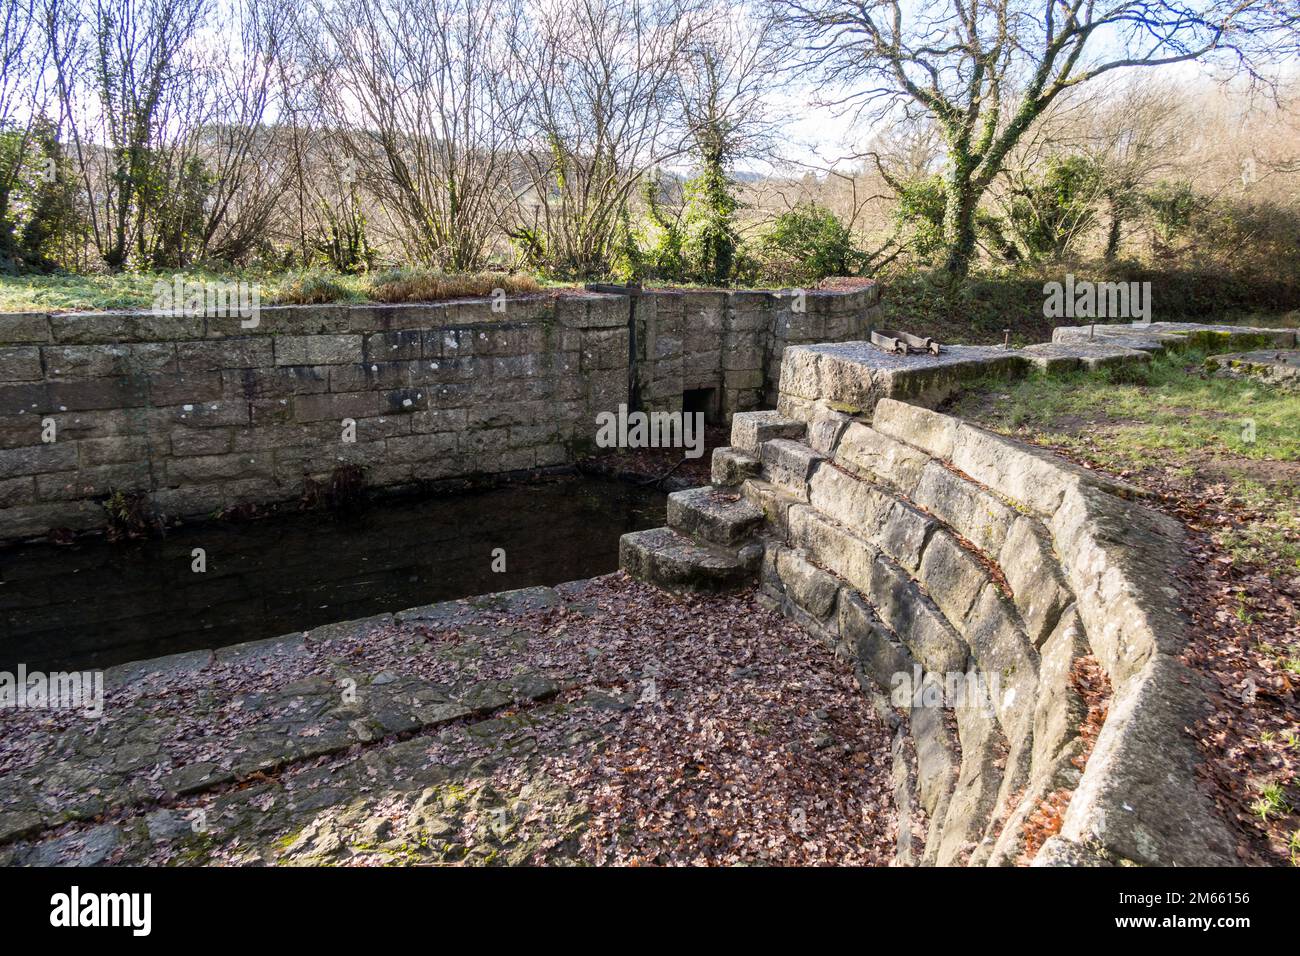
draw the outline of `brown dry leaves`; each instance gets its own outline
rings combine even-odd
[[[582,856],[598,864],[887,864],[892,856],[894,827],[888,730],[863,698],[849,667],[783,617],[759,606],[751,596],[674,598],[618,575],[600,579],[582,590],[580,597],[597,605],[591,617],[564,608],[535,615],[528,628],[595,652],[584,684],[635,704],[609,713],[587,752],[544,747],[543,771],[567,784],[592,812],[582,839]],[[591,713],[575,707],[571,725],[550,729],[557,735],[579,730]]]
[[[1079,730],[1082,749],[1070,762],[1081,771],[1084,770],[1108,713],[1111,691],[1110,683],[1096,658],[1089,656],[1074,660],[1070,674],[1071,684],[1087,706],[1087,711]],[[1060,832],[1072,794],[1071,790],[1061,788],[1050,793],[1026,819],[1023,830],[1025,840],[1023,852],[1018,862],[1027,866],[1048,838]]]

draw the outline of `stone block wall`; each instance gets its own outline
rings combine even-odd
[[[382,487],[563,465],[592,448],[596,415],[628,401],[630,380],[643,407],[679,411],[685,389],[712,389],[720,415],[758,407],[774,393],[784,344],[832,331],[861,336],[879,295],[874,287],[852,292],[809,292],[806,311],[790,314],[779,292],[659,291],[636,297],[591,293],[509,298],[498,312],[490,299],[437,304],[280,306],[261,308],[256,327],[243,328],[239,319],[145,313],[0,314],[0,542],[39,536],[59,527],[81,531],[105,525],[104,499],[114,491],[145,494],[151,507],[171,518],[194,518],[240,505],[293,501],[341,465],[361,466],[368,485]],[[630,330],[636,329],[636,352],[629,355]]]
[[[813,291],[746,291],[686,290],[658,291],[639,297],[636,314],[638,387],[644,408],[656,410],[679,409],[683,391],[715,388],[717,414],[726,419],[736,412],[776,405],[782,358],[786,346],[863,339],[881,314],[878,286],[872,285],[851,292]]]
[[[1222,865],[1234,861],[1234,839],[1197,780],[1195,742],[1183,732],[1208,704],[1198,678],[1179,658],[1187,629],[1171,582],[1181,557],[1182,526],[1144,504],[1140,491],[954,418],[890,398],[878,398],[870,416],[851,416],[823,402],[797,406],[799,420],[764,411],[734,418],[731,448],[715,452],[715,480],[738,482],[740,494],[766,515],[761,589],[801,625],[855,663],[860,683],[896,727],[894,753],[895,802],[900,814],[899,861],[909,864]],[[1110,685],[1104,722],[1096,736],[1085,728],[1090,704],[1079,684],[1079,667],[1099,669]],[[1059,832],[1042,834],[1031,821],[1044,804],[1064,813]],[[952,699],[953,687],[984,694]]]

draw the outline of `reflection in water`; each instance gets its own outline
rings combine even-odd
[[[660,492],[623,483],[587,478],[568,479],[421,499],[378,502],[352,518],[313,513],[175,529],[164,540],[113,545],[96,538],[66,548],[43,544],[0,550],[0,670],[13,670],[19,661],[32,669],[87,668],[264,638],[321,625],[486,592],[579,579],[616,570],[620,534],[664,524],[665,496]],[[191,571],[193,548],[206,550],[206,573]],[[493,572],[492,557],[495,548],[505,549],[505,573]]]

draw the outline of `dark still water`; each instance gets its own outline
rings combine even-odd
[[[665,523],[664,493],[615,481],[575,477],[445,496],[377,502],[351,518],[312,513],[172,529],[165,540],[120,544],[93,539],[71,546],[37,545],[0,550],[0,670],[12,671],[20,661],[33,670],[89,668],[279,635],[320,625],[493,591],[566,582],[616,570],[620,534]],[[207,572],[191,571],[194,548],[206,549]],[[493,549],[505,549],[506,572],[492,571]]]

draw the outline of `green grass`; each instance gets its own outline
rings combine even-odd
[[[134,274],[103,275],[0,276],[0,311],[63,311],[149,308],[153,300],[153,283],[158,280],[170,281],[170,275]],[[207,273],[188,273],[196,280],[223,278]]]
[[[1281,815],[1290,812],[1291,808],[1280,785],[1273,783],[1261,786],[1260,791],[1260,796],[1251,806],[1252,811],[1266,822],[1270,816]]]
[[[1300,571],[1300,484],[1288,468],[1263,463],[1300,461],[1300,394],[1239,379],[1216,378],[1201,371],[1204,353],[1194,350],[1160,355],[1144,366],[1052,376],[1039,373],[1017,382],[982,382],[953,409],[1002,431],[1016,432],[1037,442],[1057,446],[1117,474],[1149,472],[1223,486],[1223,493],[1246,511],[1261,514],[1222,531],[1222,543],[1237,561],[1268,566],[1274,571]]]
[[[496,273],[450,275],[426,269],[407,268],[388,270],[359,276],[345,275],[318,268],[273,272],[251,270],[220,272],[198,269],[180,271],[187,281],[245,281],[258,290],[261,304],[438,301],[443,299],[483,296],[499,286],[511,294],[537,292],[543,287],[531,277]],[[153,273],[128,273],[109,275],[0,276],[0,312],[53,311],[140,310],[153,306],[155,282],[172,282],[175,271]]]
[[[132,273],[92,275],[0,276],[0,311],[80,311],[149,309],[153,303],[155,282],[172,283],[174,271],[153,273]],[[180,271],[187,281],[246,281],[258,289],[263,303],[271,304],[281,286],[293,281],[301,273],[223,272],[196,269]],[[359,278],[337,276],[340,289],[354,288],[359,294]]]
[[[1300,394],[1237,379],[1215,378],[1200,371],[1205,355],[1197,350],[1158,355],[1147,366],[1050,376],[1040,373],[1013,384],[984,382],[981,390],[1005,393],[992,411],[994,420],[1011,427],[1049,430],[1054,423],[1083,417],[1099,425],[1073,437],[1076,443],[1096,444],[1103,459],[1120,466],[1166,464],[1172,456],[1221,451],[1252,460],[1295,460],[1300,457]],[[979,402],[978,395],[963,401],[963,406]],[[1252,437],[1245,428],[1247,422],[1255,423]]]

